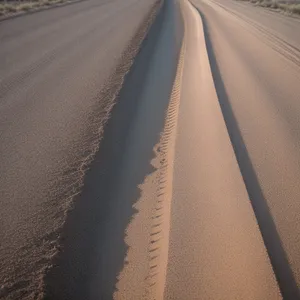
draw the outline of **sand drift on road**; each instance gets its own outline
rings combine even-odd
[[[0,298],[9,299],[162,299],[247,299],[252,300],[299,299],[299,293],[289,254],[280,240],[291,242],[278,232],[271,213],[265,200],[249,154],[227,96],[226,83],[230,85],[233,101],[240,90],[231,83],[229,68],[222,69],[227,54],[235,63],[231,65],[238,70],[244,66],[231,52],[230,43],[221,35],[218,22],[211,24],[207,19],[206,14],[235,23],[236,17],[215,1],[141,1],[96,2],[92,0],[62,8],[58,13],[42,12],[44,19],[32,16],[19,17],[19,21],[9,20],[14,31],[0,30],[4,59],[0,73],[0,120],[3,130],[0,150],[3,169],[0,184],[3,197],[0,234],[1,244]],[[286,54],[297,71],[297,49],[284,44],[282,40],[246,19],[236,31],[243,30],[252,36],[267,36],[263,43],[278,55]],[[249,69],[245,68],[240,81],[241,85],[252,83]],[[31,48],[32,41],[44,41],[47,45],[39,51]],[[58,44],[53,47],[44,40],[45,33]],[[15,48],[20,40],[24,45],[24,53]],[[245,120],[245,137],[251,129]],[[83,22],[87,24],[74,31],[74,26]],[[22,24],[29,33],[22,38]],[[285,148],[292,153],[293,148],[288,141]],[[276,117],[270,120],[280,129]],[[224,47],[214,48],[221,40]],[[9,61],[17,61],[19,65],[12,65]],[[281,139],[284,135],[278,129],[278,135]],[[264,89],[257,84],[258,93]],[[18,122],[10,122],[16,116]],[[259,161],[254,150],[253,157]],[[10,168],[15,164],[17,171]]]

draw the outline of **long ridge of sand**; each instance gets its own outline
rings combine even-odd
[[[268,299],[282,299],[272,268],[249,198],[230,139],[217,95],[207,51],[202,21],[198,11],[187,1],[181,1],[185,24],[185,33],[186,47],[175,148],[169,250],[166,285],[164,299],[249,299],[253,300]]]

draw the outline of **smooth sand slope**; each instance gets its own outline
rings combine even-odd
[[[300,94],[300,45],[299,40],[300,20],[293,18],[237,3],[233,1],[194,1],[204,18],[212,67],[218,94],[231,138],[245,183],[277,278],[283,295],[284,299],[300,299],[299,291],[300,283],[300,254],[299,250],[300,210],[299,200],[300,190],[299,122],[300,108],[299,104]]]
[[[185,23],[185,54],[175,148],[172,203],[171,208],[171,226],[169,248],[169,253],[165,299],[282,299],[272,269],[238,165],[225,124],[215,88],[207,54],[202,23],[199,13],[185,0],[182,4]]]

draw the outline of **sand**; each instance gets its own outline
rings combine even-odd
[[[299,183],[300,172],[299,139],[299,39],[294,33],[300,22],[270,13],[257,11],[255,7],[228,1],[206,0],[153,2],[133,1],[129,2],[88,2],[5,21],[0,29],[2,61],[0,70],[1,172],[1,266],[1,298],[8,299],[83,299],[157,299],[245,299],[254,300],[299,299]],[[30,46],[33,41],[40,41],[40,46],[36,48]],[[74,26],[83,22],[83,26],[74,31]]]
[[[176,140],[174,164],[173,194],[171,208],[171,225],[169,255],[166,286],[164,299],[282,299],[279,290],[249,198],[230,139],[216,92],[207,53],[202,21],[198,12],[188,1],[182,3],[185,22],[186,38],[186,46]]]

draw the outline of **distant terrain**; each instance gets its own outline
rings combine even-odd
[[[283,11],[290,14],[295,14],[300,15],[300,0],[238,0],[241,1],[248,1],[255,4],[260,6],[269,8],[280,11]]]
[[[27,12],[37,10],[42,8],[46,8],[46,7],[59,5],[66,2],[72,2],[75,0],[34,0],[14,1],[16,0],[10,1],[11,0],[6,1],[0,0],[0,17],[2,16],[13,15]]]

